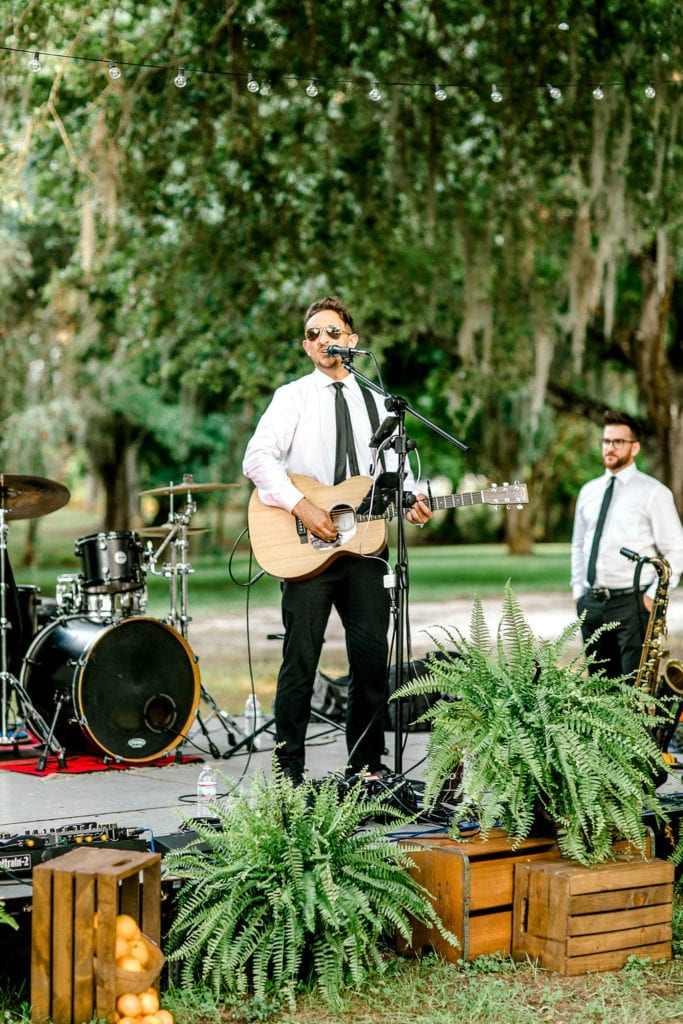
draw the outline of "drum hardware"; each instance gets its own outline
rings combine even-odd
[[[192,493],[228,489],[239,485],[214,483],[203,484],[195,483],[192,474],[185,474],[181,484],[140,492],[140,496],[149,495],[168,495],[170,499],[169,518],[164,526],[147,528],[140,533],[154,536],[151,531],[162,530],[163,541],[156,550],[149,539],[145,551],[145,559],[148,571],[155,575],[167,578],[170,583],[170,609],[167,621],[187,641],[190,619],[188,611],[188,576],[195,571],[187,559],[188,537],[206,531],[188,526],[196,509]],[[215,716],[226,732],[231,748],[237,744],[235,733],[242,733],[241,728],[227,712],[219,708],[215,700],[200,681],[200,697],[212,710],[206,719],[202,718],[198,704],[195,714],[196,721],[204,736],[212,756],[218,760],[220,752],[211,738],[206,725]],[[174,512],[174,497],[185,494],[185,505],[181,512]],[[157,568],[160,558],[169,547],[172,552],[172,560]]]
[[[37,765],[38,770],[44,770],[49,752],[56,753],[60,767],[65,767],[64,748],[54,737],[54,723],[49,727],[37,708],[33,705],[21,681],[9,670],[7,634],[10,624],[7,617],[6,578],[6,563],[8,544],[9,520],[35,517],[47,514],[62,507],[69,499],[69,490],[62,485],[52,481],[34,477],[0,474],[0,673],[1,681],[0,712],[0,745],[17,745],[17,733],[10,735],[8,728],[8,708],[11,692],[15,695],[21,719],[37,738],[43,741],[42,751]]]

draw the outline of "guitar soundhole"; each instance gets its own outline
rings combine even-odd
[[[338,548],[342,546],[352,539],[356,532],[356,522],[354,509],[350,506],[342,505],[330,508],[330,515],[337,525],[338,531],[337,539],[333,542],[325,541],[312,535],[311,538],[311,546],[317,550],[334,549]]]

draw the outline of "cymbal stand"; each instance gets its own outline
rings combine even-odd
[[[187,559],[189,545],[188,529],[191,518],[196,510],[196,505],[188,489],[184,511],[176,513],[173,506],[173,492],[169,497],[170,502],[169,521],[171,528],[156,552],[150,542],[147,553],[149,568],[153,575],[162,576],[170,580],[170,607],[169,616],[165,621],[187,641],[191,618],[188,613],[188,576],[195,571]],[[212,710],[206,719],[202,718],[198,707],[195,713],[195,718],[205,738],[212,756],[217,759],[221,756],[207,729],[207,723],[215,716],[223,727],[231,747],[237,744],[235,733],[242,732],[239,726],[226,710],[220,709],[214,698],[205,688],[200,676],[200,697]],[[172,560],[163,564],[160,571],[156,567],[159,558],[172,543]]]
[[[43,741],[43,750],[37,765],[39,771],[44,770],[49,751],[57,754],[59,767],[65,768],[65,750],[54,738],[54,730],[61,706],[60,702],[50,728],[32,703],[21,682],[9,670],[9,659],[7,641],[7,632],[10,625],[7,615],[6,583],[5,560],[7,556],[7,539],[9,530],[6,519],[6,509],[0,506],[0,656],[1,700],[0,745],[11,745],[16,747],[16,736],[9,735],[7,715],[10,691],[14,691],[18,704],[18,709],[24,722],[31,728],[36,737]]]

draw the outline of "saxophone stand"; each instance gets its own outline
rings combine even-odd
[[[391,447],[396,452],[398,459],[395,505],[397,520],[397,556],[393,575],[388,576],[395,640],[395,664],[394,669],[395,691],[399,690],[404,682],[404,647],[407,641],[409,653],[411,649],[408,622],[407,594],[409,583],[409,571],[404,519],[404,480],[408,452],[416,447],[415,442],[408,438],[405,431],[405,416],[407,411],[441,437],[463,451],[468,451],[468,446],[443,430],[410,406],[403,397],[389,395],[386,390],[356,369],[352,362],[355,352],[351,348],[347,354],[342,354],[342,364],[362,383],[385,398],[385,407],[391,415],[379,427],[370,443],[371,447]],[[403,698],[395,699],[394,744],[394,772],[396,777],[403,776]],[[373,353],[358,351],[358,355],[369,354],[375,363],[380,381],[381,376]]]
[[[174,485],[141,492],[146,495],[168,495],[170,504],[168,532],[156,552],[150,541],[147,552],[147,561],[151,574],[168,578],[170,585],[170,609],[168,618],[164,621],[179,633],[189,645],[188,635],[191,618],[188,611],[188,576],[195,571],[187,559],[190,533],[204,532],[189,530],[189,524],[197,506],[192,496],[197,491],[225,489],[236,485],[195,483],[191,474],[185,474],[181,485]],[[200,698],[212,709],[207,718],[203,718],[198,707],[195,712],[195,719],[206,741],[211,756],[217,760],[221,755],[208,730],[207,724],[214,716],[226,732],[230,747],[236,747],[236,734],[243,732],[227,711],[220,709],[216,701],[204,686],[200,676]],[[185,506],[182,512],[174,512],[174,495],[185,493]],[[166,550],[172,544],[172,559],[162,564],[161,569],[157,569],[157,563]],[[176,749],[176,762],[181,760],[182,741]]]

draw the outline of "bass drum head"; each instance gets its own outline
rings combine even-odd
[[[67,750],[99,750],[114,758],[131,762],[143,762],[155,759],[178,745],[188,731],[199,703],[200,689],[198,668],[190,648],[182,636],[165,624],[149,618],[130,618],[108,625],[81,618],[61,619],[39,635],[26,656],[26,688],[32,702],[50,725],[59,696],[65,699],[65,708],[58,718],[56,734]]]

